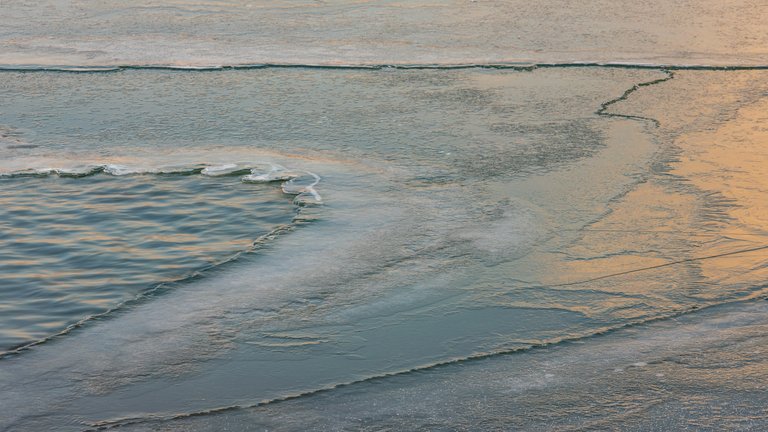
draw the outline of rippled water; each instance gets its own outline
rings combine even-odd
[[[0,216],[3,226],[0,242],[3,252],[0,262],[0,284],[2,288],[2,329],[0,333],[0,347],[6,350],[37,341],[63,330],[86,317],[103,313],[164,283],[184,279],[232,258],[241,251],[250,250],[255,242],[277,228],[291,223],[295,208],[274,185],[243,184],[237,177],[212,177],[193,174],[152,174],[132,176],[115,176],[96,174],[84,177],[20,177],[0,179]]]
[[[187,430],[522,429],[529,430],[689,428],[762,429],[764,309],[768,271],[768,188],[765,116],[768,90],[760,5],[744,1],[725,8],[708,3],[618,7],[574,6],[552,15],[554,5],[518,6],[479,1],[445,4],[380,2],[302,3],[179,2],[159,6],[80,2],[13,6],[0,19],[0,86],[0,247],[0,349],[12,351],[0,359],[1,427],[8,430],[71,430],[115,426],[137,430]],[[669,22],[696,17],[685,31]],[[594,63],[633,62],[619,68]],[[209,68],[257,63],[271,66]],[[674,65],[664,69],[637,62]]]

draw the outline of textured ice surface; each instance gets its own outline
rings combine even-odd
[[[429,370],[369,381],[261,406],[163,422],[149,421],[126,427],[131,431],[162,430],[166,431],[261,430],[289,431],[294,430],[515,430],[550,431],[589,430],[763,430],[768,427],[766,387],[768,308],[765,301],[730,305],[571,343],[565,343],[502,356],[453,364]]]
[[[259,252],[49,343],[0,361],[0,393],[6,414],[0,421],[9,430],[81,429],[87,426],[166,418],[329,389],[323,395],[222,417],[198,418],[188,423],[142,423],[136,427],[238,429],[273,424],[303,430],[303,420],[328,429],[411,425],[495,429],[511,424],[531,429],[570,424],[608,428],[587,411],[613,416],[662,410],[664,425],[760,426],[746,381],[737,381],[721,406],[716,399],[722,373],[700,387],[683,378],[669,387],[657,383],[688,372],[656,367],[657,359],[720,345],[704,355],[724,371],[749,340],[751,352],[760,352],[761,307],[726,316],[706,338],[707,318],[682,332],[671,320],[648,327],[636,339],[629,330],[600,339],[588,336],[613,328],[675,315],[708,305],[763,296],[767,269],[765,249],[764,102],[768,80],[761,71],[675,71],[675,75],[653,70],[588,67],[522,70],[280,69],[223,70],[212,73],[129,69],[107,74],[5,73],[1,123],[11,138],[0,142],[0,165],[5,172],[111,164],[127,168],[193,164],[221,167],[234,161],[264,161],[291,168],[296,180],[284,184],[286,191],[302,194],[316,188],[325,205],[302,210],[302,222]],[[341,401],[360,390],[359,416],[320,399]],[[543,347],[517,357],[502,353],[567,339],[583,342]],[[750,357],[732,368],[755,361],[756,368],[739,375],[760,383],[761,362]],[[237,176],[271,176],[268,165],[244,168]],[[484,357],[499,369],[478,369],[465,359]],[[287,421],[279,406],[308,414]],[[722,406],[724,415],[704,413],[703,409]],[[674,405],[680,394],[695,404]],[[6,30],[23,40],[23,29]],[[510,366],[505,359],[525,359]],[[557,350],[574,350],[561,358]]]
[[[165,65],[187,67],[204,67],[239,64],[440,64],[490,64],[508,62],[558,63],[591,62],[706,65],[768,65],[768,41],[763,22],[768,10],[763,2],[751,0],[661,1],[628,3],[605,0],[577,4],[564,0],[535,3],[523,0],[505,1],[469,0],[399,2],[384,0],[317,2],[313,1],[264,1],[260,2],[172,0],[160,4],[144,0],[129,2],[80,0],[65,3],[51,0],[39,2],[4,2],[0,25],[0,65],[62,65],[78,67],[120,65]]]

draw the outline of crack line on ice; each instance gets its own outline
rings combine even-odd
[[[666,77],[650,81],[639,83],[634,85],[628,89],[620,96],[605,102],[601,103],[600,108],[594,113],[601,116],[622,118],[636,120],[649,121],[657,127],[660,127],[660,122],[656,119],[648,117],[608,112],[608,108],[617,103],[628,99],[630,95],[642,88],[662,83],[673,79],[675,75],[671,70],[665,69],[661,69],[660,71],[666,74]]]
[[[729,232],[705,232],[687,231],[665,230],[643,230],[621,229],[559,229],[556,231],[567,232],[602,232],[611,233],[634,234],[674,234],[690,236],[733,236],[768,237],[768,234],[764,233]]]
[[[279,69],[377,70],[439,70],[484,69],[530,71],[540,68],[607,68],[661,70],[669,71],[676,70],[729,71],[768,70],[768,64],[745,65],[733,64],[716,65],[698,64],[664,64],[617,62],[517,62],[511,62],[442,64],[438,63],[351,63],[347,64],[277,63],[260,63],[192,65],[184,66],[165,64],[80,65],[54,65],[12,64],[0,65],[0,72],[51,72],[74,73],[112,73],[133,70],[158,70],[200,72],[211,72],[232,70]]]
[[[549,288],[570,286],[583,284],[591,282],[629,274],[662,268],[691,262],[696,262],[747,253],[768,249],[768,245],[764,245],[760,246],[712,255],[697,257],[674,261],[661,264],[624,271],[600,276],[588,279],[576,281],[555,284],[541,285]]]

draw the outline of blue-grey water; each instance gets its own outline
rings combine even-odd
[[[231,259],[240,252],[250,250],[254,244],[273,231],[290,224],[295,212],[290,200],[284,197],[278,187],[271,184],[247,184],[232,176],[205,176],[193,172],[117,176],[101,173],[72,177],[49,175],[20,176],[0,179],[0,216],[3,228],[0,240],[3,252],[0,262],[0,282],[2,286],[3,324],[0,334],[0,347],[6,351],[39,341],[68,328],[86,317],[102,314],[165,283],[182,280]]]
[[[158,4],[50,1],[44,4],[0,2],[0,326],[0,429],[12,431],[111,428],[142,430],[574,430],[765,429],[765,301],[768,271],[768,117],[768,58],[761,29],[766,7],[755,2],[650,4],[639,6],[453,2],[169,2]]]

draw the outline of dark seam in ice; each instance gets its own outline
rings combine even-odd
[[[608,117],[615,117],[636,120],[648,121],[659,127],[660,123],[657,119],[640,116],[607,112],[609,107],[617,103],[625,100],[633,93],[641,88],[658,84],[668,81],[674,78],[674,73],[667,69],[661,69],[661,71],[667,75],[666,77],[650,81],[639,83],[634,85],[628,89],[620,96],[605,102],[601,103],[600,108],[595,113],[595,114]]]
[[[677,234],[689,236],[749,236],[768,237],[768,234],[762,233],[750,233],[728,232],[704,232],[686,231],[664,230],[642,230],[620,229],[560,229],[557,231],[570,232],[602,232],[613,233],[636,234]]]
[[[478,69],[511,70],[529,71],[539,68],[607,68],[630,69],[675,70],[728,71],[768,70],[768,65],[695,65],[673,64],[623,63],[599,62],[548,62],[538,63],[516,62],[501,62],[497,63],[437,64],[309,64],[274,63],[194,66],[183,66],[156,64],[97,65],[90,66],[80,65],[54,65],[50,66],[34,65],[10,65],[0,66],[0,72],[53,72],[76,73],[106,73],[119,72],[127,70],[157,70],[203,72],[230,70],[270,69],[373,70],[445,70]]]
[[[718,258],[768,249],[768,245],[763,245],[763,246],[712,255],[707,256],[690,258],[646,267],[629,270],[600,276],[593,278],[577,281],[555,284],[547,285],[547,287],[560,287],[577,285],[605,279],[649,270],[661,268],[680,264]]]

